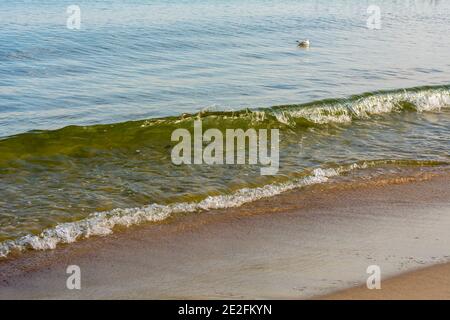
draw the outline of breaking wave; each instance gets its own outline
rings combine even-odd
[[[9,196],[4,210],[8,215],[10,210],[35,222],[38,208],[27,201],[36,194],[35,182],[39,182],[44,194],[39,194],[41,206],[39,213],[43,223],[37,234],[33,234],[35,229],[21,229],[20,222],[14,233],[6,234],[0,243],[0,257],[5,257],[14,251],[53,249],[59,244],[111,233],[117,227],[127,227],[147,222],[161,221],[175,214],[233,207],[307,185],[326,182],[329,178],[351,170],[366,167],[371,159],[381,159],[444,160],[450,159],[445,148],[446,127],[425,137],[433,140],[427,155],[437,155],[419,158],[415,157],[416,140],[401,140],[405,143],[391,152],[390,138],[372,147],[370,156],[357,148],[366,142],[366,136],[359,137],[359,143],[353,149],[342,141],[342,153],[331,159],[337,150],[330,147],[338,140],[329,139],[328,132],[316,132],[322,130],[309,130],[314,142],[309,145],[310,165],[304,170],[298,168],[297,147],[308,127],[370,119],[372,116],[397,112],[438,112],[450,106],[450,85],[375,92],[352,96],[344,99],[331,99],[296,105],[277,106],[270,108],[234,111],[207,111],[175,117],[86,126],[72,126],[50,131],[34,131],[0,139],[0,187],[8,188]],[[261,183],[243,179],[236,189],[229,189],[232,179],[243,172],[236,170],[227,175],[228,170],[222,168],[221,175],[212,169],[195,171],[201,176],[195,184],[190,180],[194,171],[190,167],[184,171],[173,167],[170,160],[171,132],[177,128],[191,128],[193,120],[202,119],[204,128],[213,127],[221,130],[229,128],[272,127],[288,128],[292,134],[286,144],[292,148],[289,170],[310,173],[297,179],[292,179],[284,183],[265,180]],[[107,207],[94,207],[91,214],[83,214],[78,221],[67,222],[66,209],[78,204],[79,199],[94,202],[104,199],[114,204]],[[210,195],[206,192],[199,197],[175,199],[173,203],[164,202],[166,196],[184,195],[203,188],[208,183],[213,184],[221,195]],[[105,209],[131,206],[130,203],[151,204],[134,208]],[[5,226],[16,222],[4,215]],[[158,181],[159,186],[147,185],[145,181]],[[356,164],[338,167],[338,164],[353,162],[359,160]],[[420,117],[416,117],[420,127],[424,120]],[[179,187],[180,181],[185,181],[185,189]],[[47,221],[55,221],[56,226],[52,227]],[[128,198],[129,194],[136,197],[128,202]],[[54,209],[54,216],[49,216],[50,209]],[[364,122],[369,128],[372,122]],[[242,188],[249,185],[260,187]]]
[[[369,93],[344,99],[325,100],[309,104],[294,106],[295,105],[274,107],[272,112],[280,123],[292,124],[301,119],[315,124],[338,123],[350,122],[355,119],[366,119],[373,115],[402,111],[406,109],[414,110],[418,112],[431,111],[439,111],[450,106],[450,86],[437,87],[439,88],[425,87],[375,93]]]
[[[245,188],[229,195],[210,196],[199,202],[185,202],[166,205],[152,204],[137,208],[119,208],[109,211],[93,213],[86,218],[79,221],[59,224],[53,228],[46,229],[38,235],[27,235],[15,240],[10,240],[0,243],[0,257],[5,257],[12,251],[23,251],[28,249],[41,250],[54,249],[58,244],[74,242],[81,239],[110,234],[116,226],[128,227],[147,222],[156,222],[168,219],[172,214],[195,212],[204,210],[221,209],[235,207],[260,199],[274,196],[284,192],[304,186],[326,182],[329,178],[356,168],[365,168],[367,164],[354,164],[346,167],[322,169],[318,168],[313,170],[311,175],[290,182],[279,184],[271,184],[255,188]]]

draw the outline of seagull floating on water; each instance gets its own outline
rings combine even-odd
[[[298,45],[298,47],[307,48],[309,48],[310,44],[309,40],[308,39],[301,41],[297,41]]]

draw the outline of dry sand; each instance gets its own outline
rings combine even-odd
[[[182,298],[276,298],[299,299],[316,297],[337,298],[450,298],[449,287],[450,266],[444,264],[409,273],[404,273],[431,265],[450,261],[450,178],[449,173],[438,174],[418,173],[410,177],[385,177],[369,180],[331,182],[286,193],[279,196],[254,202],[235,209],[219,210],[181,216],[159,224],[151,224],[117,232],[110,236],[89,239],[43,252],[28,252],[0,262],[0,299],[29,298],[33,299],[88,298],[155,298],[159,299]],[[369,290],[361,286],[367,280],[366,267],[373,264],[380,265],[382,272],[382,290]],[[67,290],[66,285],[66,269],[68,265],[77,265],[81,267],[82,290]],[[350,287],[357,287],[343,292],[339,291]]]
[[[425,299],[446,300],[450,299],[450,263],[445,263],[410,272],[388,279],[382,283],[381,289],[377,290],[368,290],[366,286],[362,286],[341,291],[321,297],[321,299],[340,300],[358,299],[361,300],[388,300],[401,299],[416,300]]]

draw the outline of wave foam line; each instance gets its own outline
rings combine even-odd
[[[442,111],[441,109],[450,107],[450,91],[447,87],[437,89],[423,89],[419,91],[408,90],[393,92],[385,92],[347,99],[335,100],[331,102],[321,102],[310,105],[302,105],[297,108],[293,108],[289,106],[282,106],[273,113],[278,122],[289,125],[294,124],[296,119],[303,119],[316,124],[339,123],[345,123],[350,122],[354,119],[366,119],[373,115],[377,115],[394,112],[399,112],[407,108],[413,109],[418,112]]]
[[[430,87],[420,87],[387,91],[371,92],[346,98],[321,100],[303,104],[281,105],[268,108],[251,109],[232,111],[214,111],[206,109],[196,114],[185,114],[178,118],[147,119],[141,124],[142,128],[170,123],[176,125],[196,119],[214,119],[214,124],[237,120],[247,121],[251,124],[260,124],[274,120],[280,124],[292,127],[314,124],[319,125],[334,123],[349,123],[353,120],[359,120],[370,119],[371,116],[403,111],[407,109],[414,110],[419,113],[426,112],[439,112],[450,107],[450,85]]]
[[[290,182],[276,185],[271,184],[255,188],[243,188],[230,195],[210,196],[199,202],[185,202],[166,205],[152,204],[137,208],[118,208],[110,211],[98,212],[93,213],[83,220],[60,224],[53,228],[45,229],[40,235],[26,235],[14,240],[8,240],[0,243],[0,257],[4,258],[13,251],[23,251],[28,249],[39,250],[55,249],[57,245],[70,243],[93,236],[99,236],[111,234],[114,228],[119,226],[128,227],[147,222],[155,222],[165,220],[173,214],[193,212],[205,210],[218,209],[237,207],[252,201],[277,195],[283,192],[309,185],[326,182],[329,177],[336,176],[343,172],[364,166],[354,164],[348,168],[330,169],[315,169],[310,176]]]

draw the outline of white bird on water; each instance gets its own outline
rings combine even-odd
[[[301,41],[297,41],[298,45],[298,47],[307,48],[309,48],[310,44],[309,40],[308,39]]]

